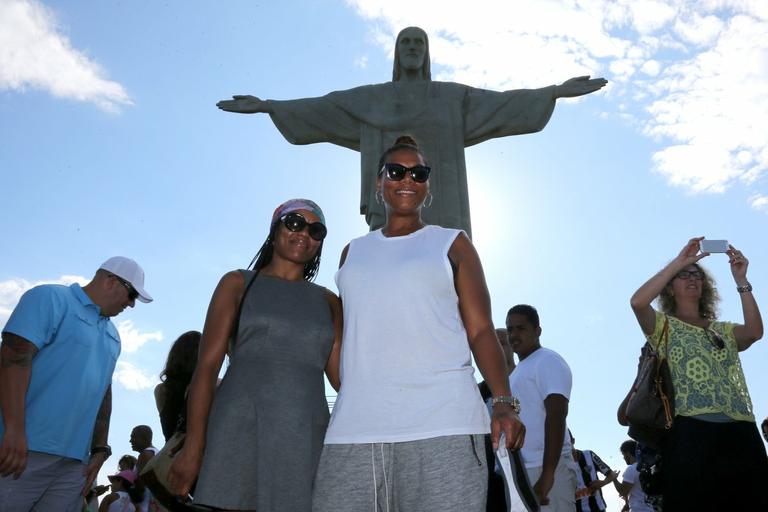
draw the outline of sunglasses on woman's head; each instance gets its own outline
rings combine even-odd
[[[431,171],[430,167],[422,165],[418,165],[408,168],[400,164],[394,163],[385,163],[381,171],[382,172],[386,172],[387,179],[391,181],[400,181],[404,179],[406,172],[409,172],[413,181],[419,183],[423,183],[427,181]]]
[[[304,216],[296,212],[292,212],[285,215],[280,218],[281,223],[291,232],[299,232],[308,227],[309,236],[316,241],[321,241],[327,236],[327,228],[320,222],[308,223]]]

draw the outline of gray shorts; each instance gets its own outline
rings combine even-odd
[[[575,462],[570,453],[562,453],[555,471],[554,480],[554,484],[548,495],[550,501],[549,505],[540,507],[540,512],[576,512],[575,494],[577,489],[577,485],[575,469]],[[536,467],[526,469],[532,487],[537,482],[542,472],[543,467]]]
[[[487,473],[483,434],[447,436],[407,442],[362,444],[325,444],[321,455],[313,493],[313,512],[484,512],[487,492]]]
[[[0,512],[81,512],[83,507],[82,489],[85,484],[85,477],[83,473],[85,465],[82,461],[44,453],[29,451],[26,469],[17,481],[10,476],[0,479]]]

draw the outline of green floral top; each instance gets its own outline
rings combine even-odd
[[[672,316],[668,316],[669,320],[668,350],[667,355],[675,393],[675,415],[694,416],[705,414],[722,413],[735,420],[755,422],[752,406],[739,356],[735,338],[733,333],[734,323],[714,321],[710,323],[709,328],[721,336],[725,344],[725,348],[717,349],[704,329],[684,322]],[[654,348],[658,347],[666,315],[657,311],[653,335],[646,336],[648,341]]]

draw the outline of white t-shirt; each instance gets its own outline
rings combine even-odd
[[[135,512],[135,507],[131,501],[129,496],[127,492],[121,491],[117,491],[118,499],[111,503],[108,509],[108,512]]]
[[[628,501],[630,512],[653,512],[653,508],[648,504],[646,502],[646,496],[641,487],[636,463],[627,467],[622,474],[622,483],[629,483],[633,485],[629,493]]]
[[[144,497],[142,503],[140,504],[141,512],[150,512],[150,506],[152,498],[152,495],[149,489],[145,487]],[[153,446],[149,446],[143,450],[140,454],[144,451],[151,451],[153,456],[153,457],[158,453],[159,449]]]
[[[510,375],[509,382],[512,394],[519,399],[521,406],[520,418],[526,428],[525,441],[520,453],[527,469],[543,466],[546,409],[543,402],[550,394],[559,394],[570,400],[572,381],[570,368],[562,357],[552,350],[542,347],[520,361]],[[566,428],[563,445],[561,453],[571,453],[571,444]]]
[[[459,308],[448,252],[460,231],[433,226],[427,226],[408,235],[386,238],[379,229],[352,241],[345,262],[335,276],[345,312],[341,353],[341,384],[325,438],[325,444],[404,442],[453,435],[489,433],[490,419],[474,378],[470,349]]]

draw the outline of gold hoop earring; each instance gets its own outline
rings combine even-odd
[[[431,192],[428,192],[426,199],[423,205],[424,208],[429,208],[431,205],[433,201],[433,194],[432,196]]]
[[[381,193],[378,189],[375,193],[375,200],[377,204],[381,205],[383,202],[383,198]]]

